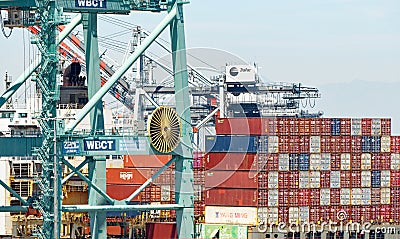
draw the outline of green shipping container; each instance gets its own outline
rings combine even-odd
[[[197,226],[200,233],[200,238],[205,239],[219,238],[220,239],[247,239],[247,226],[230,225],[208,224],[201,224]]]

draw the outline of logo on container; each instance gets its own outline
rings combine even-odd
[[[338,215],[336,215],[338,220],[341,221],[342,221],[346,220],[348,216],[346,212],[347,211],[341,210],[336,214]]]
[[[120,179],[125,180],[125,181],[133,179],[133,175],[132,172],[120,172]]]

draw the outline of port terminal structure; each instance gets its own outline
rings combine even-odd
[[[42,194],[30,201],[22,199],[7,184],[1,183],[10,193],[21,200],[22,206],[2,206],[1,211],[25,211],[34,206],[43,216],[43,225],[35,229],[35,235],[42,239],[60,238],[60,224],[61,212],[89,212],[90,218],[91,238],[106,239],[106,211],[146,210],[167,209],[176,210],[177,220],[177,233],[179,238],[194,238],[193,205],[193,173],[191,164],[192,156],[191,139],[192,135],[191,118],[189,108],[189,98],[183,7],[187,2],[180,0],[98,0],[87,1],[73,0],[47,0],[43,1],[25,0],[14,1],[0,1],[0,9],[9,11],[11,16],[7,23],[7,27],[23,27],[38,26],[40,30],[35,41],[41,53],[41,59],[33,62],[17,80],[0,97],[0,107],[4,104],[31,75],[36,72],[35,80],[42,94],[42,109],[37,118],[42,130],[43,141],[41,147],[35,148],[34,153],[42,164],[42,172],[38,181]],[[182,122],[179,146],[172,152],[173,158],[166,165],[125,201],[115,201],[105,194],[106,155],[111,151],[120,151],[127,142],[134,144],[143,140],[147,154],[151,147],[146,139],[134,134],[121,137],[107,134],[104,129],[102,98],[127,70],[168,26],[170,29],[176,110]],[[97,19],[99,14],[128,14],[133,11],[167,12],[166,16],[150,34],[143,41],[128,59],[110,78],[105,85],[101,86],[99,53],[98,48]],[[82,110],[69,124],[65,124],[65,119],[56,117],[56,106],[59,94],[56,82],[58,71],[57,47],[80,22],[84,30],[86,67],[89,100]],[[169,205],[132,206],[127,203],[160,173],[172,163],[175,163],[176,177],[176,203]],[[61,206],[61,186],[68,178],[61,179],[61,162],[89,184],[89,205]],[[63,156],[70,154],[79,154],[81,147],[85,148],[86,160],[75,169]],[[81,134],[73,131],[87,114],[90,114],[91,130],[88,134]],[[86,164],[89,168],[89,177],[82,175],[78,170]],[[77,17],[70,21],[62,13],[79,13]],[[67,25],[57,38],[59,25]]]

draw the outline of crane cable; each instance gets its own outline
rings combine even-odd
[[[4,36],[5,37],[8,39],[11,35],[12,33],[12,31],[14,29],[10,28],[10,31],[8,35],[6,34],[4,24],[4,20],[2,16],[2,12],[0,10],[0,15],[1,29]]]

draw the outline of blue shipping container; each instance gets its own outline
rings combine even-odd
[[[307,154],[300,154],[299,157],[299,170],[304,171],[308,171],[309,169],[309,155]]]
[[[267,153],[268,151],[268,136],[259,136],[258,152],[263,153]]]
[[[206,152],[228,152],[249,153],[257,153],[258,137],[252,136],[245,136],[233,135],[225,136],[220,135],[216,136],[206,136],[205,146]]]
[[[289,154],[289,170],[291,171],[295,171],[299,170],[299,154]]]
[[[371,141],[370,148],[371,152],[375,152],[377,153],[381,152],[381,137],[379,136],[373,136],[371,137],[370,138],[370,143]]]
[[[375,170],[374,169],[371,173],[371,185],[373,188],[377,188],[381,187],[381,171]]]
[[[340,135],[340,131],[341,121],[339,118],[334,118],[332,119],[331,120],[331,135]]]
[[[371,136],[362,136],[362,152],[371,152]]]

